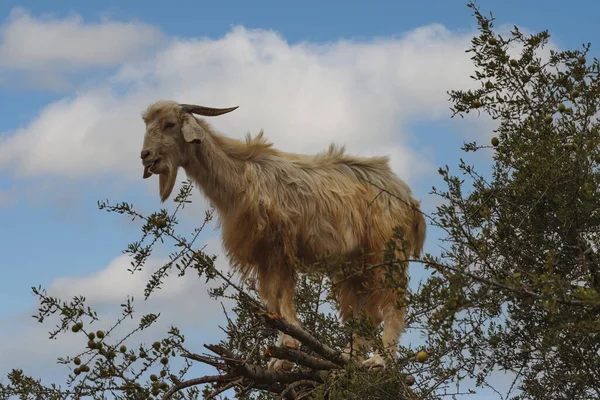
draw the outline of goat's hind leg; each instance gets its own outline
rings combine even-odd
[[[405,317],[407,309],[406,298],[406,281],[407,283],[406,265],[402,264],[400,271],[404,278],[403,287],[395,288],[387,287],[374,289],[366,305],[367,312],[371,314],[379,314],[383,321],[383,327],[382,342],[384,350],[391,359],[395,359],[397,354],[399,339],[404,330],[405,324]],[[368,367],[383,368],[386,366],[386,360],[379,350],[375,349],[373,357],[365,361],[363,364]],[[384,279],[378,279],[380,283]]]
[[[336,294],[340,309],[340,319],[343,324],[347,323],[352,318],[357,318],[363,309],[366,300],[365,289],[362,278],[357,277],[348,277],[339,282],[335,287]],[[352,356],[357,355],[362,347],[366,347],[372,344],[370,340],[361,336],[353,332],[351,343],[350,341],[341,355],[347,360]],[[381,322],[379,320],[372,321],[377,325]],[[359,360],[362,360],[363,357],[359,355]]]

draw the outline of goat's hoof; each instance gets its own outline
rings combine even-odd
[[[268,370],[271,371],[291,371],[293,368],[295,364],[292,362],[287,360],[283,360],[275,358],[271,358],[268,365]]]
[[[362,365],[367,368],[371,370],[378,370],[385,369],[386,367],[386,361],[381,355],[377,354],[374,355],[374,356],[364,361],[363,361]]]
[[[289,337],[288,337],[284,339],[283,339],[280,347],[287,347],[295,349],[299,349],[301,345],[301,343],[297,340],[293,338]]]

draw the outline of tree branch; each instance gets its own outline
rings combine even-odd
[[[289,323],[283,318],[274,314],[262,313],[258,315],[263,317],[268,325],[284,333],[289,335],[298,340],[306,347],[328,360],[341,367],[345,366],[346,362],[341,355],[341,352],[337,351],[322,343],[320,341],[300,327]]]
[[[296,349],[285,347],[268,346],[265,351],[265,355],[276,358],[288,360],[315,370],[331,370],[340,368],[341,367],[330,361],[315,357]]]
[[[162,398],[162,400],[166,400],[170,399],[172,395],[181,390],[189,387],[208,383],[221,382],[227,382],[236,379],[237,377],[229,375],[216,375],[214,376],[206,376],[192,379],[179,383],[175,385],[166,392]]]

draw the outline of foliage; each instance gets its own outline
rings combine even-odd
[[[15,369],[8,376],[9,384],[0,384],[0,400],[16,396],[23,399],[150,399],[159,398],[190,399],[234,396],[244,399],[294,398],[304,396],[316,399],[434,399],[467,392],[461,387],[466,378],[473,379],[479,387],[491,387],[491,373],[502,369],[515,378],[510,387],[494,388],[503,399],[587,399],[600,397],[600,276],[598,246],[600,195],[600,126],[596,117],[600,100],[600,66],[598,60],[588,61],[589,44],[577,51],[547,51],[550,36],[547,31],[527,36],[515,27],[506,38],[494,31],[494,18],[485,16],[470,2],[480,30],[470,47],[478,89],[449,91],[453,116],[483,113],[497,124],[491,144],[465,143],[464,152],[486,151],[493,155],[490,173],[460,160],[458,175],[452,174],[448,165],[438,170],[446,187],[431,192],[444,201],[429,218],[429,225],[443,229],[442,253],[435,257],[429,254],[411,264],[430,272],[415,292],[409,291],[408,329],[422,333],[422,342],[402,345],[398,357],[383,371],[368,371],[354,361],[341,362],[337,356],[355,330],[379,338],[379,332],[362,316],[343,325],[336,319],[331,279],[300,275],[296,299],[304,330],[288,332],[304,343],[300,353],[279,354],[298,362],[293,371],[276,374],[266,370],[268,355],[275,354],[276,327],[292,329],[263,309],[250,282],[238,283],[230,273],[216,269],[215,258],[196,245],[197,237],[213,216],[207,211],[204,223],[187,236],[178,233],[178,213],[191,202],[192,184],[186,181],[176,199],[177,207],[170,215],[165,209],[145,216],[126,203],[99,202],[100,209],[125,215],[141,223],[142,239],[129,245],[124,252],[132,257],[131,273],[140,272],[159,243],[170,242],[174,248],[167,263],[152,273],[144,294],[147,300],[171,274],[185,280],[187,274],[204,278],[214,305],[226,300],[230,304],[223,338],[218,344],[204,346],[214,354],[200,354],[186,347],[184,334],[174,326],[150,343],[127,348],[121,344],[152,327],[161,315],[150,314],[139,317],[139,325],[124,335],[116,335],[116,328],[135,315],[132,297],[122,303],[122,316],[102,333],[93,327],[99,318],[82,295],[66,301],[49,296],[41,287],[32,288],[40,303],[37,319],[42,324],[50,318],[59,319],[49,338],[59,335],[87,335],[88,347],[57,361],[71,371],[64,385],[46,385]],[[189,370],[193,362],[208,364],[219,372],[212,377],[189,377]]]
[[[493,369],[512,371],[524,398],[539,399],[563,398],[586,399],[600,397],[599,348],[600,275],[598,269],[598,229],[600,222],[599,125],[597,115],[600,98],[600,66],[597,60],[587,61],[589,44],[576,51],[545,51],[550,37],[547,31],[525,36],[516,26],[507,39],[493,31],[493,18],[484,17],[472,4],[479,26],[479,36],[473,38],[470,51],[476,71],[473,77],[480,87],[476,89],[450,92],[454,115],[464,115],[471,112],[484,113],[499,124],[489,146],[466,143],[463,150],[470,152],[493,149],[492,176],[486,177],[461,160],[460,171],[463,177],[452,175],[447,167],[439,170],[448,188],[443,191],[433,190],[446,201],[435,214],[447,236],[442,239],[447,244],[439,259],[430,258],[430,266],[440,272],[437,278],[431,278],[413,303],[420,304],[429,300],[443,306],[430,313],[427,333],[430,342],[459,340],[461,345],[449,353],[452,359],[465,363],[465,369],[483,383]]]

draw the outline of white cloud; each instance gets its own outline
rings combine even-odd
[[[323,150],[333,141],[346,144],[349,152],[357,154],[390,154],[396,171],[409,181],[419,175],[415,171],[433,171],[431,155],[411,147],[407,127],[412,122],[446,116],[448,107],[446,89],[469,84],[470,59],[464,53],[471,35],[456,35],[439,25],[430,25],[413,31],[398,39],[379,39],[367,42],[338,41],[326,44],[301,43],[291,45],[274,32],[237,27],[219,40],[201,39],[177,40],[151,58],[124,63],[105,85],[80,90],[73,96],[49,105],[26,127],[4,135],[0,145],[0,170],[11,170],[19,177],[54,176],[81,178],[104,173],[117,173],[126,178],[141,179],[139,155],[144,127],[139,113],[151,103],[164,98],[215,106],[240,105],[236,112],[210,120],[216,128],[233,137],[241,138],[247,132],[255,133],[264,128],[266,136],[283,150],[314,153]]]
[[[164,39],[160,30],[153,26],[138,22],[124,22],[104,20],[100,23],[85,23],[79,15],[73,15],[61,19],[49,16],[35,18],[22,8],[14,8],[0,31],[0,67],[34,70],[46,69],[48,65],[59,65],[67,69],[79,69],[93,67],[108,67],[117,65],[125,61],[134,59]]]
[[[71,80],[67,73],[82,72],[91,68],[104,68],[115,67],[124,62],[139,59],[165,44],[167,39],[157,27],[136,21],[126,22],[104,19],[97,23],[85,22],[81,16],[75,14],[59,18],[53,15],[33,16],[24,9],[18,7],[11,10],[8,17],[0,27],[0,76],[0,86],[21,86],[57,90],[72,88]]]
[[[171,325],[178,326],[186,337],[190,348],[200,350],[203,343],[216,341],[220,331],[218,325],[225,322],[219,302],[209,298],[204,278],[198,279],[192,271],[180,278],[173,274],[165,280],[164,285],[147,300],[143,301],[143,291],[151,273],[161,266],[165,260],[150,259],[144,270],[131,274],[128,270],[130,260],[129,256],[122,255],[112,260],[105,268],[91,275],[78,277],[74,276],[58,278],[47,287],[48,295],[67,301],[74,296],[84,295],[87,304],[97,311],[101,321],[91,329],[106,329],[119,318],[120,310],[119,306],[128,296],[133,296],[135,312],[133,321],[128,319],[114,332],[117,338],[126,334],[139,324],[139,318],[145,313],[161,313],[160,317],[155,326],[134,336],[125,344],[149,343],[165,335]],[[55,318],[48,318],[44,324],[40,324],[30,317],[32,310],[28,309],[23,312],[0,319],[0,378],[13,368],[23,368],[25,372],[51,380],[64,378],[66,369],[48,368],[59,357],[72,356],[85,347],[86,338],[69,332],[59,335],[55,340],[49,341],[47,332],[55,328]],[[218,239],[210,238],[204,242],[206,254],[217,254],[216,267],[223,271],[229,268]],[[226,299],[222,302],[229,309],[230,301]],[[198,335],[199,328],[203,334]]]

